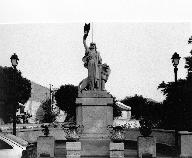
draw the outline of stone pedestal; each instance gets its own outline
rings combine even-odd
[[[81,156],[81,142],[66,142],[66,151],[67,153],[66,158],[80,158]]]
[[[142,158],[142,155],[151,155],[151,157],[155,158],[156,156],[156,141],[155,137],[151,136],[146,137],[140,136],[137,139],[137,147],[138,157],[141,158]]]
[[[178,137],[179,144],[180,153],[179,151],[180,154],[178,155],[182,158],[192,158],[192,132],[184,131],[179,131],[179,136],[178,134],[179,138]]]
[[[48,157],[54,157],[55,145],[55,140],[53,136],[46,136],[48,137],[44,136],[39,136],[37,139],[37,158],[43,157],[45,155],[49,156],[48,155],[50,156]]]
[[[80,140],[82,147],[82,155],[85,156],[108,156],[109,154],[109,145],[110,141],[109,136],[109,132],[107,128],[108,125],[112,125],[113,121],[113,99],[111,95],[105,91],[84,91],[81,93],[79,93],[78,97],[76,100],[77,105],[76,114],[76,121],[78,125],[83,125],[83,131]]]
[[[114,143],[110,142],[110,150],[109,148],[110,152],[110,158],[124,158],[124,143]]]

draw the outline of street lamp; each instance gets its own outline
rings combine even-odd
[[[10,60],[11,58],[11,62],[14,69],[16,69],[16,67],[18,64],[19,59],[16,53],[15,53],[11,56]]]
[[[172,57],[171,60],[172,58],[172,62],[174,67],[175,79],[175,83],[177,83],[177,74],[178,68],[177,67],[179,63],[180,58],[181,58],[178,53],[175,52]]]
[[[18,57],[15,53],[11,56],[10,60],[11,58],[11,62],[14,70],[13,76],[14,80],[13,78],[14,82],[14,87],[15,85],[14,92],[14,98],[13,113],[13,135],[16,135],[16,112],[17,108],[16,110],[17,104],[16,89],[16,77],[15,77],[17,70],[16,66],[18,65],[19,58]]]
[[[52,92],[53,94],[52,86],[54,85],[50,84],[49,83],[50,87],[50,102],[51,110],[53,111],[52,98]]]
[[[179,96],[177,94],[177,73],[178,69],[177,67],[179,63],[180,58],[181,58],[178,53],[175,52],[172,56],[172,62],[174,67],[175,79],[175,86],[176,98],[177,100]],[[177,109],[176,112],[178,118],[179,116],[178,121],[179,123],[176,123],[175,134],[175,144],[178,152],[179,150],[178,137],[178,133],[180,125],[180,116],[178,113],[180,112],[179,109],[178,105],[175,106],[177,106],[176,109]],[[179,128],[178,126],[179,124]]]

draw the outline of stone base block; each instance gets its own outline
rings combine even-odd
[[[112,150],[119,151],[124,151],[124,143],[116,143],[110,142],[110,151],[114,151]]]
[[[40,155],[50,155],[50,157],[54,157],[55,145],[55,140],[53,136],[47,136],[49,137],[43,136],[39,136],[37,139],[37,158],[40,158],[40,156],[43,157]]]
[[[76,111],[76,123],[79,125],[83,125],[83,128],[80,141],[81,143],[82,148],[82,152],[81,153],[83,157],[94,157],[98,156],[109,157],[109,147],[110,139],[108,138],[109,134],[109,130],[107,128],[108,125],[112,125],[113,123],[113,99],[111,95],[105,91],[82,91],[82,93],[79,93],[78,98],[76,98],[76,102],[77,106]]]
[[[66,150],[67,154],[66,157],[69,158],[80,158],[81,156],[81,142],[66,142]]]
[[[75,151],[73,150],[77,151],[80,151],[81,149],[81,142],[66,142],[66,150],[69,151]]]
[[[66,155],[66,158],[80,158],[82,156],[78,155]]]
[[[191,151],[192,147],[192,132],[184,131],[180,131],[179,134],[179,140],[178,138],[179,142],[180,154],[180,158],[192,158],[192,149]]]
[[[110,151],[110,158],[124,158],[124,151]]]
[[[110,148],[109,146],[110,150],[109,148],[110,152],[110,158],[124,158],[124,143],[114,143],[110,142]]]
[[[112,98],[112,96],[109,92],[105,91],[87,91],[83,90],[82,92],[78,92],[78,97],[81,98]]]
[[[80,139],[80,140],[82,144],[82,156],[109,156],[109,147],[110,139],[93,139],[89,138],[87,139]]]
[[[81,151],[73,150],[74,151],[70,150],[67,150],[67,155],[73,155],[78,156],[79,155],[80,156],[81,155]]]
[[[156,141],[155,137],[150,136],[148,137],[139,136],[137,139],[137,147],[138,157],[141,158],[142,158],[142,155],[146,155],[147,154],[152,155],[152,157],[156,157]]]

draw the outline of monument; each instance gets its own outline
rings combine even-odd
[[[78,125],[83,125],[83,129],[80,140],[82,146],[81,149],[82,149],[81,156],[109,156],[109,145],[110,143],[109,132],[107,128],[108,125],[112,125],[113,121],[113,100],[112,95],[107,92],[105,88],[105,84],[107,81],[111,71],[109,66],[106,64],[102,64],[102,59],[98,51],[95,43],[91,42],[89,47],[87,46],[86,41],[90,28],[90,24],[85,24],[84,29],[83,43],[85,48],[85,54],[82,60],[84,62],[84,66],[88,71],[88,77],[84,79],[80,82],[79,87],[78,98],[76,98],[76,102],[77,106],[76,111],[76,121]]]

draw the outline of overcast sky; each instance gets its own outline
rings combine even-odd
[[[160,1],[163,3],[155,3],[149,0],[140,2],[136,1],[116,1],[92,1],[93,3],[87,0],[81,1],[53,1],[49,0],[45,1],[31,1],[27,0],[11,1],[0,1],[0,57],[1,55],[0,65],[5,66],[10,66],[10,57],[14,52],[18,54],[20,60],[17,68],[22,71],[23,76],[44,86],[48,87],[51,82],[55,88],[68,83],[76,85],[84,78],[87,77],[87,71],[83,66],[82,58],[84,54],[84,48],[82,43],[83,29],[84,23],[93,21],[94,27],[94,40],[104,62],[111,66],[112,71],[105,88],[113,95],[120,99],[137,94],[160,101],[164,98],[157,87],[162,81],[168,82],[174,80],[173,66],[170,58],[174,52],[178,52],[182,58],[179,65],[178,78],[186,78],[186,71],[184,67],[185,62],[184,57],[189,56],[191,46],[187,44],[188,38],[192,35],[191,32],[190,1]],[[91,42],[91,31],[87,43]]]

